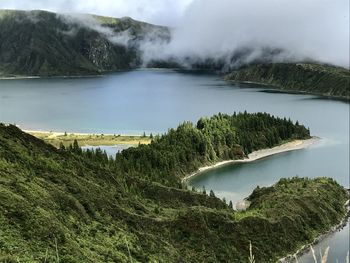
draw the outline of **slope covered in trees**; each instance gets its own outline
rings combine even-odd
[[[216,261],[247,262],[249,253],[249,243],[252,242],[254,254],[258,262],[269,262],[297,249],[299,245],[309,242],[317,235],[340,221],[345,214],[344,202],[347,198],[346,191],[331,179],[323,178],[313,180],[296,178],[282,180],[274,186],[266,188],[257,188],[249,198],[251,205],[246,212],[236,212],[218,198],[182,189],[180,178],[187,172],[204,163],[226,158],[241,158],[251,150],[268,145],[267,135],[276,130],[277,140],[308,137],[308,132],[303,126],[264,114],[245,114],[230,116],[220,114],[211,118],[200,119],[196,126],[186,123],[160,137],[156,137],[150,145],[124,151],[114,160],[110,159],[101,151],[82,152],[77,143],[67,148],[58,149],[12,126],[0,125],[0,262],[149,262],[155,260],[159,262],[212,262]],[[270,128],[265,132],[260,128],[265,125]],[[251,137],[252,146],[244,140]]]
[[[327,96],[341,98],[350,99],[350,71],[344,68],[327,65],[307,63],[273,63],[269,64],[258,64],[245,67],[232,72],[225,77],[226,80],[238,82],[251,82],[269,85],[281,90],[303,92]]]
[[[56,14],[44,11],[26,11],[0,10],[0,76],[63,76],[99,74],[103,72],[129,69],[137,67],[141,63],[138,47],[138,41],[147,38],[158,37],[165,40],[169,38],[169,32],[167,28],[136,21],[130,18],[123,18],[119,19],[107,17],[84,15],[77,15],[73,16]]]

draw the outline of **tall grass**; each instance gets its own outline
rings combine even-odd
[[[315,263],[326,263],[328,262],[329,254],[330,247],[328,245],[326,248],[323,253],[321,249],[319,251],[319,260],[318,260],[314,249],[310,244],[310,248],[311,252],[314,262]],[[343,262],[350,263],[349,260],[349,252],[348,250],[347,255],[345,261],[341,261]],[[298,263],[298,260],[296,256],[295,257],[295,262]],[[338,260],[337,261],[338,263]]]
[[[249,263],[255,263],[255,259],[253,253],[251,241],[249,243],[249,259],[248,257]]]

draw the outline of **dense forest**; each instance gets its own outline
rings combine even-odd
[[[201,165],[223,159],[242,158],[252,150],[270,146],[292,139],[309,137],[309,132],[304,126],[263,113],[254,114],[240,113],[232,116],[221,114],[199,120],[196,125],[187,122],[161,136],[155,136],[150,145],[124,150],[113,159],[101,151],[84,151],[75,143],[69,147],[56,148],[12,126],[0,125],[0,262],[223,262],[248,262],[250,242],[257,262],[273,262],[278,258],[296,250],[300,246],[339,222],[345,215],[344,203],[348,197],[346,191],[332,179],[322,178],[312,180],[299,178],[283,179],[274,186],[257,188],[248,199],[252,203],[246,211],[236,213],[231,206],[216,197],[214,191],[209,195],[185,189],[181,184],[181,178]]]

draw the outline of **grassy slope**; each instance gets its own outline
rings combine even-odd
[[[253,82],[271,85],[283,90],[305,92],[322,95],[350,99],[350,74],[349,70],[343,68],[326,65],[306,63],[276,63],[274,64],[260,64],[248,66],[233,72],[225,77],[225,79],[240,82]]]
[[[29,262],[56,261],[58,256],[61,262],[130,262],[130,258],[135,262],[146,262],[155,259],[161,262],[214,262],[219,261],[246,262],[249,248],[249,241],[252,241],[254,253],[259,262],[268,262],[296,249],[300,244],[308,242],[319,233],[338,223],[345,213],[343,205],[347,197],[344,189],[332,180],[324,178],[313,180],[302,179],[282,180],[274,187],[256,189],[250,197],[251,207],[245,212],[237,213],[230,209],[219,199],[190,191],[172,188],[148,181],[132,174],[120,174],[112,164],[89,159],[71,151],[60,151],[38,139],[22,132],[17,127],[0,125],[0,261],[15,262]]]
[[[22,11],[0,10],[0,76],[30,76],[34,75],[45,76],[63,75],[67,76],[74,75],[85,75],[98,74],[102,72],[133,68],[140,63],[136,48],[131,43],[129,48],[112,42],[107,36],[94,29],[98,25],[115,33],[128,30],[134,43],[152,31],[160,32],[159,34],[166,38],[168,32],[166,28],[155,26],[127,18],[120,19],[96,16],[75,18],[67,16],[61,16],[54,13],[43,11]],[[85,25],[77,21],[84,21]],[[86,26],[88,24],[93,26]]]

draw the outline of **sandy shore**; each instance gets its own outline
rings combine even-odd
[[[38,76],[10,76],[6,77],[6,76],[1,77],[0,75],[0,80],[8,80],[23,79],[37,79],[41,77]]]
[[[62,75],[64,76],[0,76],[0,80],[17,80],[34,79],[46,79],[63,78],[83,78],[96,77],[100,77],[103,75],[78,75],[66,76]]]
[[[28,130],[24,129],[21,131],[23,131],[30,134],[39,134],[46,135],[51,138],[54,138],[65,135],[65,134],[69,135],[82,136],[97,135],[101,135],[103,134],[101,133],[87,133],[69,132],[63,132],[51,131],[33,130]],[[120,136],[139,136],[137,135],[128,135],[124,134]],[[103,135],[115,135],[113,134],[105,134],[105,132]]]
[[[80,132],[68,132],[54,131],[40,130],[36,130],[20,129],[23,131],[30,134],[40,134],[49,136],[50,138],[54,138],[65,135],[65,134],[69,135],[80,136],[102,135],[107,136],[111,136],[118,135],[124,137],[122,136],[136,137],[140,137],[143,135],[141,134],[133,134],[109,133],[100,133],[86,132],[88,133]]]
[[[255,151],[249,154],[247,158],[239,160],[228,160],[219,162],[212,165],[199,168],[197,171],[183,178],[182,182],[188,181],[189,179],[199,175],[200,174],[205,171],[219,167],[225,165],[235,163],[246,163],[255,161],[266,157],[285,152],[303,149],[308,147],[314,144],[321,139],[317,137],[313,137],[305,140],[296,140],[274,147]]]

